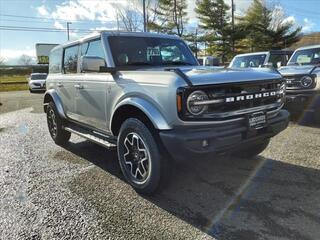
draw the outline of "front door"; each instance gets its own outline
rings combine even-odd
[[[98,129],[105,130],[107,129],[107,125],[106,106],[107,102],[108,88],[114,81],[112,75],[109,73],[89,72],[91,73],[80,73],[77,79],[75,86],[76,96],[75,100],[77,117],[79,121]],[[96,39],[82,44],[80,52],[81,56],[93,56],[100,57],[105,59],[104,49],[101,44],[101,39]]]

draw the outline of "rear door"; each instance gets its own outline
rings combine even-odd
[[[98,129],[105,130],[107,129],[107,118],[106,114],[107,94],[108,88],[114,81],[112,75],[109,73],[93,72],[88,73],[80,73],[76,83],[78,85],[76,97],[76,113],[81,122]],[[103,46],[100,38],[98,39],[94,39],[87,42],[82,43],[80,53],[81,56],[91,56],[100,57],[106,59]]]

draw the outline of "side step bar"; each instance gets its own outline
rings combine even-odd
[[[76,127],[76,128],[69,127],[65,127],[64,129],[69,132],[77,135],[102,146],[108,148],[115,148],[116,146],[116,144],[114,143],[112,143],[106,140],[101,136],[101,138],[99,137],[94,136],[91,132],[81,128]]]

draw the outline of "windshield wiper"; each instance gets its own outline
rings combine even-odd
[[[166,61],[168,62],[164,62],[163,65],[189,65],[190,66],[195,64],[193,64],[188,62],[180,61]]]

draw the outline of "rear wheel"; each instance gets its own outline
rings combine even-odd
[[[59,145],[64,145],[69,141],[71,134],[70,132],[64,130],[63,127],[62,120],[58,113],[56,108],[54,102],[50,102],[47,107],[46,111],[48,128],[51,136],[55,143]]]
[[[138,193],[149,194],[154,193],[159,187],[163,183],[167,169],[166,159],[164,157],[160,152],[160,143],[155,139],[157,139],[145,125],[140,120],[133,118],[129,118],[121,126],[118,138],[118,156],[121,169],[125,178],[133,187]]]
[[[252,158],[258,155],[266,149],[270,141],[270,139],[268,139],[261,142],[254,144],[242,149],[235,152],[235,156],[242,158]]]

